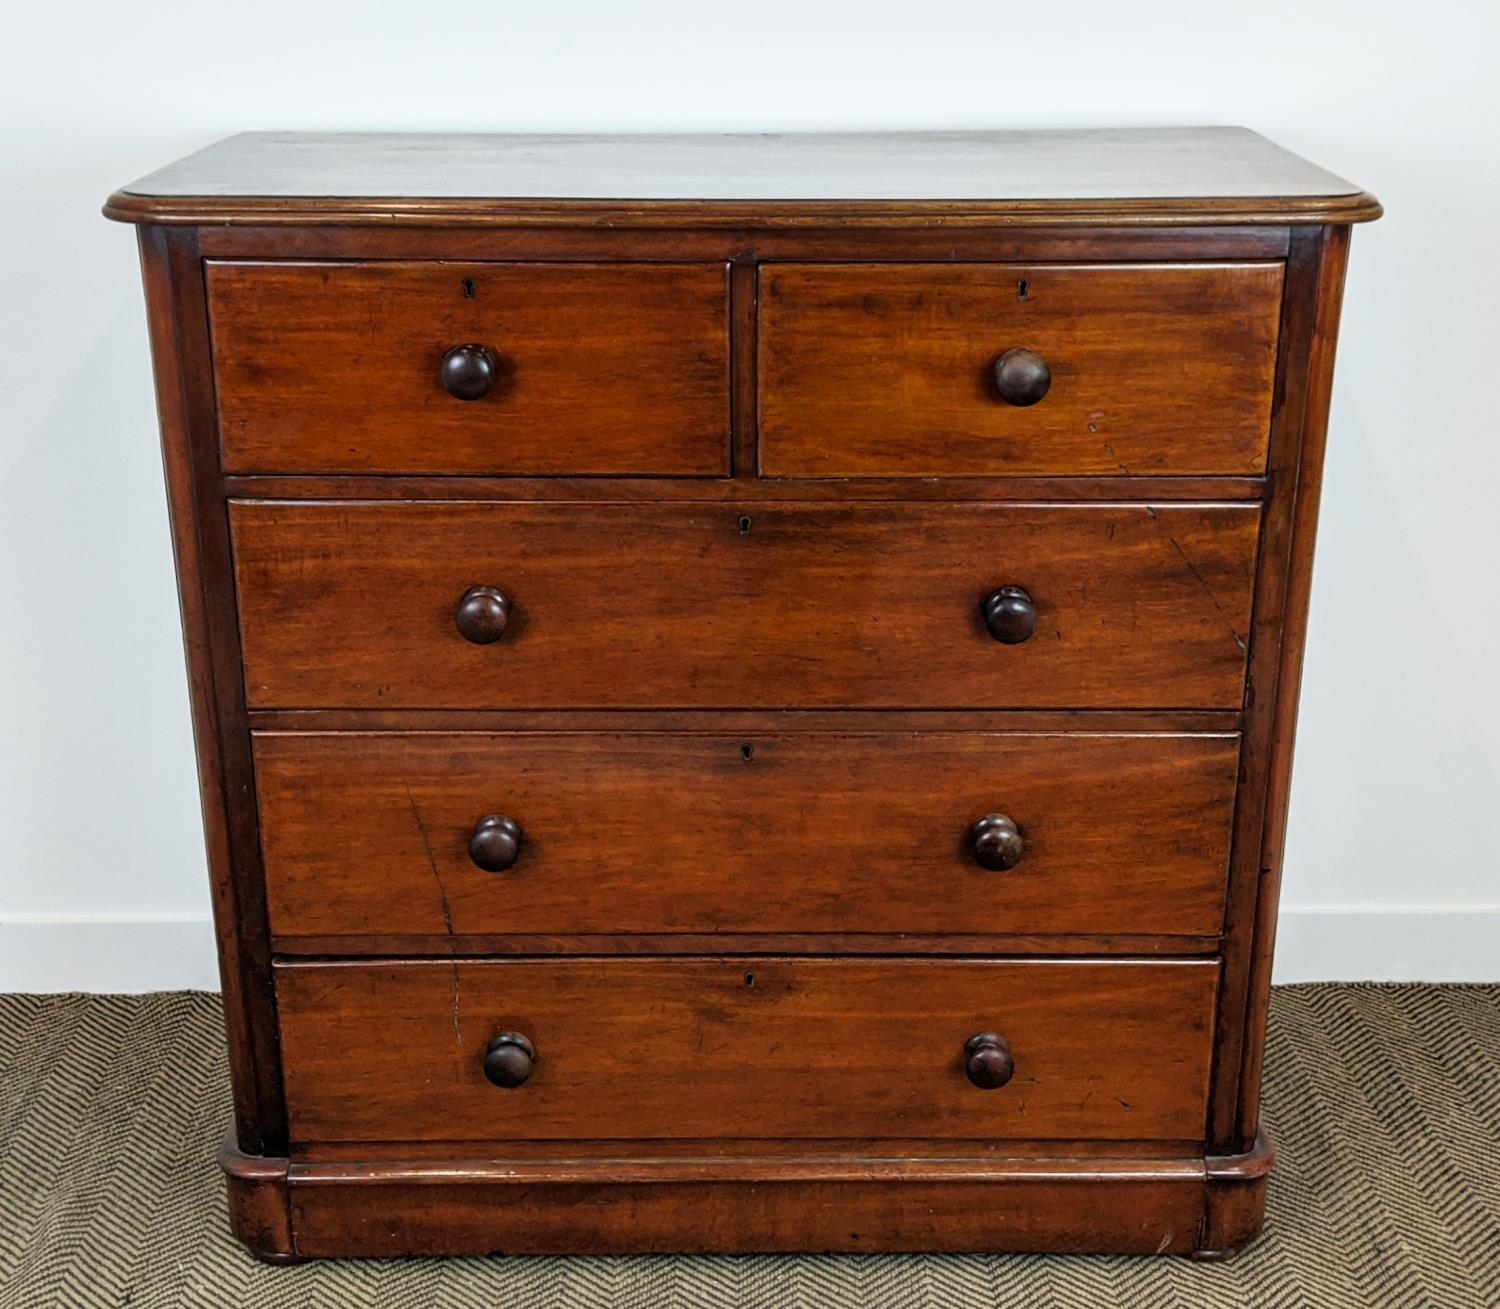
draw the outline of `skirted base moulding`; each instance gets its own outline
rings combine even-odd
[[[292,1263],[311,1258],[425,1255],[685,1253],[689,1254],[936,1252],[1176,1253],[1202,1259],[1229,1257],[1259,1233],[1274,1147],[1263,1130],[1251,1151],[1239,1155],[1186,1158],[991,1159],[677,1158],[577,1159],[507,1163],[491,1160],[291,1163],[288,1159],[246,1155],[226,1138],[218,1158],[227,1177],[232,1231],[254,1256],[269,1263]]]

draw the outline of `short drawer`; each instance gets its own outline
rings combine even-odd
[[[559,474],[722,475],[728,472],[728,309],[725,265],[208,262],[207,283],[223,462],[228,473]]]
[[[1283,275],[1280,263],[1109,265],[769,265],[760,272],[759,397],[762,472],[771,477],[942,477],[1026,475],[1259,474],[1266,466]]]
[[[1238,754],[1235,735],[782,733],[784,734],[572,733],[262,733],[254,738],[255,765],[271,929],[279,940],[303,937],[619,933],[1216,934],[1221,927]]]
[[[1255,505],[1127,506],[949,505],[696,505],[240,502],[231,511],[248,700],[253,708],[889,707],[894,708],[1240,708],[1260,510]]]
[[[1218,964],[1212,961],[1136,962],[747,959],[601,959],[281,964],[275,970],[286,1094],[293,1145],[322,1142],[780,1138],[831,1139],[1199,1140],[1203,1134]]]

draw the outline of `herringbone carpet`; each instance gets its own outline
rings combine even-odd
[[[1273,1006],[1267,1106],[1281,1148],[1266,1236],[1232,1264],[1204,1265],[1177,1259],[1014,1257],[631,1258],[352,1262],[272,1269],[253,1262],[227,1236],[214,1150],[229,1113],[217,998],[174,992],[143,997],[0,997],[0,1305],[7,1309],[114,1307],[141,1309],[474,1306],[599,1309],[615,1306],[795,1306],[799,1309],[1045,1306],[1237,1309],[1464,1309],[1500,1306],[1500,987],[1360,986],[1284,987]]]

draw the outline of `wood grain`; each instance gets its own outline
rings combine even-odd
[[[519,1178],[501,1167],[455,1177],[453,1169],[349,1175],[347,1170],[294,1167],[290,1195],[299,1252],[308,1257],[520,1254],[697,1253],[701,1254],[1056,1251],[1073,1253],[1184,1254],[1193,1249],[1203,1208],[1204,1181],[1192,1165],[1145,1161],[1137,1166],[1000,1164],[986,1170],[931,1170],[928,1175],[894,1176],[860,1163],[827,1170],[823,1177],[732,1181],[677,1181],[666,1178],[624,1181]]]
[[[1279,619],[1279,655],[1274,703],[1262,709],[1271,724],[1267,748],[1265,815],[1257,861],[1255,921],[1244,925],[1244,938],[1252,942],[1246,986],[1247,1016],[1234,1145],[1246,1145],[1256,1137],[1260,1123],[1260,1098],[1283,859],[1303,661],[1308,629],[1311,584],[1337,341],[1350,239],[1348,227],[1306,234],[1298,253],[1312,286],[1306,298],[1308,344],[1300,390],[1301,411],[1294,417],[1300,454],[1294,500],[1289,507],[1285,600]]]
[[[1194,1257],[1213,1261],[1231,1258],[1260,1232],[1264,1219],[1269,1175],[1276,1162],[1275,1146],[1262,1128],[1255,1135],[1247,1151],[1231,1156],[1209,1155],[1206,1160],[1208,1180],[1205,1212]]]
[[[1201,1174],[1205,1160],[1181,1141],[1018,1140],[881,1137],[868,1139],[751,1138],[659,1139],[651,1142],[649,1156],[633,1152],[640,1143],[584,1139],[461,1143],[430,1141],[302,1143],[291,1166],[299,1175],[364,1179],[376,1173],[402,1173],[410,1179],[447,1164],[467,1177],[480,1177],[504,1167],[532,1179],[569,1177],[580,1182],[604,1178],[712,1181],[740,1176],[759,1181],[796,1177],[829,1179],[862,1168],[870,1176],[957,1176],[967,1172],[996,1176],[1011,1162],[1025,1161],[1035,1167],[1060,1173],[1076,1165],[1102,1173],[1126,1170],[1174,1173],[1192,1168]]]
[[[208,261],[207,276],[224,466],[230,473],[663,474],[725,475],[729,466],[729,352],[727,267],[723,264],[592,265],[492,264],[447,262],[271,263]],[[499,383],[483,400],[457,401],[439,386],[439,365],[448,349],[470,343],[488,346],[499,361]]]
[[[227,1184],[228,1217],[232,1232],[257,1258],[269,1263],[284,1264],[297,1262],[289,1205],[290,1193],[288,1182],[289,1164],[288,1159],[244,1154],[232,1136],[224,1139],[219,1148],[218,1162]]]
[[[1285,258],[1289,243],[1287,226],[1207,226],[1047,227],[1006,225],[958,227],[936,223],[925,228],[833,225],[765,228],[750,222],[740,226],[599,228],[595,226],[443,227],[279,224],[266,226],[217,225],[198,231],[205,258],[416,259],[515,261],[650,262],[795,260],[857,263],[888,259],[906,262],[1152,262]]]
[[[768,1251],[978,1251],[1051,1249],[1071,1252],[1204,1254],[1222,1259],[1257,1232],[1273,1150],[1262,1133],[1253,1152],[1235,1157],[1184,1158],[1180,1143],[872,1141],[830,1154],[825,1143],[802,1141],[657,1141],[649,1158],[623,1157],[619,1142],[568,1142],[560,1159],[558,1142],[505,1142],[499,1152],[456,1157],[452,1143],[326,1144],[299,1150],[296,1162],[220,1154],[234,1197],[252,1188],[266,1193],[258,1212],[241,1203],[230,1210],[237,1237],[269,1261],[354,1255],[654,1252],[745,1253]],[[272,1206],[295,1213],[295,1251]]]
[[[1273,479],[1262,536],[1247,686],[1245,737],[1223,946],[1224,965],[1216,1049],[1216,1079],[1210,1118],[1210,1148],[1225,1154],[1247,1150],[1255,1140],[1275,918],[1279,858],[1268,859],[1265,842],[1279,821],[1273,809],[1275,792],[1285,797],[1290,769],[1290,751],[1274,744],[1284,725],[1284,676],[1300,681],[1301,643],[1284,647],[1286,627],[1306,615],[1310,587],[1311,535],[1304,520],[1310,508],[1303,498],[1303,477],[1312,479],[1314,516],[1331,386],[1331,354],[1348,245],[1348,229],[1305,228],[1294,231],[1282,336],[1284,344],[1273,430]]]
[[[140,224],[234,1088],[235,1142],[223,1152],[233,1229],[262,1258],[503,1252],[1005,1250],[1231,1253],[1260,1228],[1271,1154],[1258,1120],[1266,1008],[1331,372],[1349,224],[1380,214],[1373,197],[1242,130],[563,139],[260,133],[233,139],[114,195],[105,212]],[[990,863],[974,861],[974,823],[989,814]],[[972,1085],[965,1044],[982,1032],[987,1052]],[[490,1071],[482,1064],[499,1032],[520,1033]]]
[[[725,954],[771,956],[787,955],[934,956],[1100,957],[1109,956],[1204,957],[1219,954],[1222,936],[1112,933],[1108,935],[959,933],[923,934],[908,932],[866,933],[737,933],[718,930],[710,932],[627,933],[475,934],[461,938],[410,933],[277,936],[272,940],[277,952],[289,956],[313,957],[328,956],[409,958],[454,956],[455,952],[494,957],[573,955],[647,956]]]
[[[1191,1139],[1203,1132],[1217,967],[1214,962],[1032,962],[731,959],[283,963],[276,970],[293,1141],[424,1139],[470,1140],[923,1136],[937,1138]],[[997,1092],[976,1090],[963,1073],[963,1043],[977,1031],[1005,1034],[1017,1061],[1015,1079]],[[523,1031],[536,1046],[535,1070],[525,1086],[509,1092],[489,1085],[481,1068],[486,1044],[499,1031]]]
[[[256,767],[273,932],[280,938],[373,934],[624,933],[1216,933],[1220,928],[1239,742],[1235,736],[951,735],[401,734],[259,734]],[[978,866],[967,839],[970,822],[997,809],[1012,817],[1024,834],[1025,852],[1017,866],[997,875]],[[469,840],[477,819],[492,813],[509,815],[524,832],[520,858],[505,874],[485,873],[470,859]]]
[[[285,1123],[277,1029],[271,992],[270,951],[240,652],[236,627],[227,508],[216,460],[213,399],[201,264],[194,233],[144,228],[139,237],[183,639],[233,1093],[235,1141],[245,1152],[277,1154],[285,1150]]]
[[[427,732],[707,732],[734,735],[742,733],[804,731],[921,733],[934,731],[1116,734],[1129,733],[1219,734],[1238,732],[1244,715],[1238,710],[1174,711],[1023,710],[1016,711],[942,710],[693,710],[640,712],[636,710],[351,710],[254,710],[248,715],[252,728],[268,732],[356,732],[360,731]]]
[[[1269,493],[1266,476],[1180,477],[1176,476],[998,477],[925,479],[877,478],[772,479],[755,477],[754,432],[749,423],[739,475],[732,478],[466,477],[379,475],[254,475],[225,477],[225,487],[234,499],[451,500],[547,501],[756,503],[786,501],[837,502],[1133,502],[1260,501]]]
[[[1036,265],[776,265],[763,268],[759,330],[762,470],[768,476],[929,477],[1007,475],[1259,474],[1265,467],[1282,277],[1280,263],[1120,267]],[[998,356],[1016,348],[1044,357],[1052,372],[1051,388],[1040,402],[1020,408],[997,395],[992,368]]]
[[[1239,707],[1258,512],[1253,506],[755,506],[749,515],[728,506],[236,503],[231,504],[249,698],[253,708],[718,707]],[[985,631],[979,605],[992,588],[1023,584],[1041,611],[1038,635],[1021,646],[1001,646]],[[481,648],[463,641],[454,627],[454,608],[476,584],[496,585],[511,599],[512,616],[505,640]]]
[[[1380,205],[1357,187],[1240,127],[1057,131],[611,136],[325,133],[248,133],[233,137],[134,183],[112,196],[105,214],[125,221],[272,223],[583,223],[612,227],[659,223],[828,222],[831,218],[890,226],[975,223],[1231,223],[1353,221],[1378,217]]]

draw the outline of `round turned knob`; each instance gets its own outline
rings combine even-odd
[[[472,862],[481,869],[491,872],[504,872],[515,864],[521,849],[522,831],[518,824],[510,818],[502,815],[491,815],[483,818],[477,823],[469,843],[469,851]]]
[[[1015,866],[1023,856],[1025,849],[1022,833],[1016,823],[1004,814],[992,813],[975,822],[970,830],[970,840],[974,858],[981,867],[993,871],[1005,871]]]
[[[465,640],[475,644],[484,645],[498,641],[505,633],[510,615],[510,603],[506,596],[496,588],[488,586],[474,586],[462,596],[455,615],[456,627]]]
[[[463,344],[450,349],[442,359],[439,375],[441,385],[454,398],[464,401],[475,401],[481,399],[491,391],[498,377],[499,362],[494,352],[485,346],[477,344]]]
[[[523,1034],[515,1032],[504,1032],[493,1037],[488,1045],[484,1063],[484,1072],[487,1079],[496,1086],[512,1089],[523,1085],[530,1077],[535,1057],[535,1049],[531,1041]]]
[[[984,598],[982,609],[985,624],[994,639],[1004,644],[1017,644],[1025,642],[1035,633],[1037,621],[1037,610],[1029,593],[1021,587],[1005,585]]]
[[[980,1033],[971,1037],[965,1044],[965,1071],[972,1084],[981,1089],[998,1089],[1011,1080],[1015,1070],[1008,1042],[997,1033]]]
[[[1009,349],[999,356],[994,365],[995,385],[1000,398],[1012,406],[1025,407],[1034,405],[1045,397],[1050,387],[1051,379],[1050,370],[1045,360],[1034,352],[1023,349]]]

